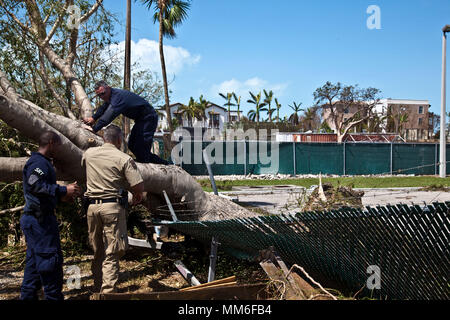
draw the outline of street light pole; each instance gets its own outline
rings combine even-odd
[[[446,40],[447,36],[446,33],[450,31],[450,25],[446,25],[443,29],[443,37],[442,60],[442,67],[441,102],[440,137],[440,157],[439,174],[441,178],[446,178]]]

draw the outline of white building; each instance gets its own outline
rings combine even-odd
[[[238,121],[238,114],[236,110],[230,110],[230,121],[228,118],[228,109],[210,102],[205,110],[206,118],[201,120],[196,118],[191,119],[180,111],[179,110],[182,105],[181,103],[175,103],[170,106],[171,114],[171,118],[177,120],[180,128],[195,128],[197,127],[215,129],[222,133],[226,127],[226,124],[230,122],[232,123]],[[159,115],[158,131],[164,130],[168,130],[168,126],[165,108],[161,106],[157,111]]]

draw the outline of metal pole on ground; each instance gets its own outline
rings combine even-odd
[[[442,60],[442,69],[441,92],[441,103],[440,140],[440,167],[439,174],[441,178],[446,178],[446,37],[446,33],[450,31],[450,25],[446,25],[443,29],[443,37]]]
[[[210,262],[209,270],[208,275],[208,282],[211,282],[215,280],[215,274],[217,259],[217,249],[219,244],[216,237],[212,237],[211,245]]]
[[[218,191],[216,186],[215,181],[212,170],[209,157],[208,156],[206,152],[206,149],[203,150],[203,155],[206,166],[209,174],[211,184],[215,195],[218,195]]]
[[[174,210],[170,201],[165,190],[163,190],[163,194],[165,198],[167,204],[170,212],[172,216],[174,222],[177,222],[178,220]]]

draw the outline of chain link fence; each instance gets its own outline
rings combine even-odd
[[[252,259],[257,258],[261,251],[273,246],[287,264],[299,264],[317,280],[329,288],[335,288],[351,294],[358,292],[360,296],[366,296],[383,299],[450,299],[450,253],[449,249],[450,237],[450,202],[421,206],[400,205],[361,209],[345,208],[328,212],[306,212],[293,215],[259,216],[255,218],[215,221],[164,223],[170,227],[206,243],[210,242],[213,236],[217,238],[223,250],[239,258]],[[370,271],[375,266],[379,271],[379,290],[369,286]]]

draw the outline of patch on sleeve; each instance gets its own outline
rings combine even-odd
[[[36,174],[40,177],[44,176],[44,174],[43,170],[39,168],[35,168],[32,173],[35,174]]]
[[[28,184],[31,185],[32,185],[38,181],[40,177],[38,176],[34,173],[32,173],[28,179]]]
[[[35,168],[31,173],[28,179],[28,183],[29,185],[33,185],[35,183],[41,178],[45,175],[43,170],[39,168]]]

